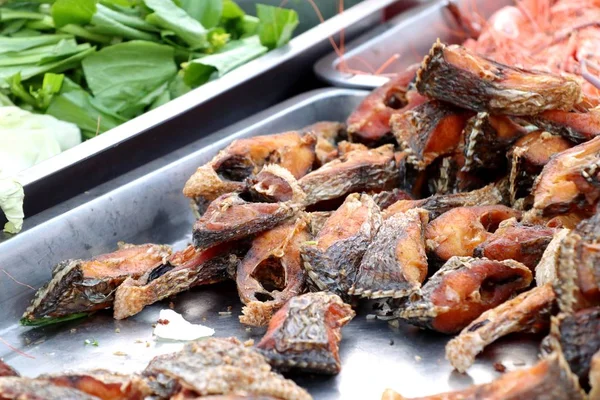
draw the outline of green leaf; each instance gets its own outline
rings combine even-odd
[[[159,107],[167,103],[172,99],[170,94],[169,85],[164,85],[166,86],[160,86],[162,91],[155,99],[150,105],[149,110],[151,110]]]
[[[37,64],[42,65],[51,62],[57,61],[86,50],[90,49],[91,45],[87,43],[81,44],[79,46],[75,40],[71,39],[72,40],[64,40],[55,45],[50,51],[42,55]]]
[[[28,90],[27,91],[22,83],[22,79],[20,71],[7,80],[10,86],[10,90],[13,96],[22,101],[34,107],[37,107],[37,102],[35,98],[30,94]]]
[[[56,27],[59,28],[69,24],[84,25],[89,23],[96,10],[96,0],[56,0],[52,6],[51,13],[53,19]]]
[[[107,17],[129,27],[134,28],[141,30],[153,32],[158,32],[159,30],[153,25],[149,23],[140,17],[135,15],[129,15],[112,9],[101,4],[97,4],[97,13],[102,14]]]
[[[174,99],[183,95],[187,93],[192,90],[184,81],[182,76],[178,73],[172,80],[169,85],[169,89],[170,99]]]
[[[220,21],[223,10],[223,0],[180,0],[181,6],[189,15],[201,23],[203,27],[207,28],[207,29],[215,27]]]
[[[156,41],[158,40],[158,36],[123,24],[118,21],[113,19],[108,15],[106,13],[98,12],[91,19],[93,26],[87,28],[89,32],[105,35],[115,36],[133,40],[139,40]]]
[[[260,56],[269,50],[260,43],[258,36],[255,36],[230,42],[223,49],[217,53],[196,59],[187,64],[184,69],[184,80],[186,84],[192,87],[196,87],[205,83],[211,79],[213,75],[219,77],[236,68]]]
[[[41,13],[28,11],[16,10],[5,8],[0,8],[0,21],[21,20],[36,20],[43,19],[45,15]]]
[[[4,227],[4,231],[11,234],[15,234],[21,231],[24,218],[23,204],[24,196],[24,191],[22,185],[17,181],[11,178],[0,178],[0,208],[5,215],[8,221]]]
[[[232,0],[223,0],[223,4],[222,19],[227,20],[236,19],[241,18],[246,15],[244,11]]]
[[[92,96],[78,85],[66,78],[65,79],[62,86],[61,93],[53,98],[46,112],[58,119],[76,124],[83,132],[84,137],[89,138],[101,133],[105,132],[117,126],[126,121],[126,120],[98,107],[95,103]]]
[[[85,317],[89,315],[88,313],[78,313],[60,317],[54,317],[56,318],[46,316],[38,319],[31,320],[27,318],[22,318],[19,323],[24,326],[34,326],[38,327],[43,326],[64,322]]]
[[[144,0],[145,5],[155,12],[147,16],[145,20],[159,27],[173,32],[185,42],[193,48],[203,48],[206,44],[206,37],[207,31],[199,22],[189,15],[183,9],[179,7],[171,0]]]
[[[72,35],[60,34],[56,34],[52,35],[42,35],[34,37],[0,37],[0,54],[4,54],[10,52],[17,52],[41,46],[58,43],[60,40],[72,38]]]
[[[239,33],[240,37],[243,38],[251,36],[257,34],[259,25],[260,25],[260,20],[256,17],[247,15],[238,20],[235,28]]]
[[[73,35],[90,41],[99,43],[104,44],[110,44],[112,41],[112,37],[94,33],[82,27],[77,25],[69,24],[59,29],[60,31],[72,34]]]
[[[257,15],[260,21],[258,29],[260,39],[262,44],[270,49],[278,48],[288,43],[292,36],[293,32],[299,23],[298,14],[293,10],[270,6],[261,4],[257,4]]]
[[[102,105],[114,112],[119,113],[125,110],[133,104],[137,104],[164,83],[169,81],[177,72],[177,67],[174,62],[174,49],[168,46],[142,41],[132,41],[107,47],[85,59],[82,64],[87,83],[95,97]],[[132,73],[123,73],[128,70]]]

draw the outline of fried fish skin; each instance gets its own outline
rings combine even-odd
[[[288,170],[297,179],[311,171],[315,160],[315,147],[317,139],[313,133],[302,134],[293,131],[271,135],[267,135],[235,140],[231,144],[221,151],[208,163],[200,167],[189,179],[185,185],[183,192],[186,197],[193,199],[201,205],[200,215],[204,213],[204,208],[212,201],[224,194],[243,189],[245,179],[258,173],[265,164],[276,164]]]
[[[494,172],[486,171],[487,179],[483,179],[479,176],[484,174],[480,171],[468,171],[464,169],[466,160],[464,155],[460,148],[449,155],[439,158],[425,170],[427,177],[427,186],[430,194],[435,195],[443,195],[468,192],[481,188],[495,176],[502,173],[501,167]]]
[[[550,283],[543,286],[538,286],[515,297],[485,312],[463,329],[459,335],[448,342],[445,349],[446,357],[457,371],[463,373],[472,365],[477,355],[488,345],[500,338],[514,332],[542,332],[549,327],[552,307],[555,301],[555,294]]]
[[[356,314],[351,307],[343,302],[340,297],[334,294],[324,292],[310,293],[291,298],[272,318],[267,331],[265,335],[256,347],[269,361],[271,365],[279,369],[286,370],[292,369],[304,372],[311,372],[327,374],[338,374],[341,369],[341,363],[339,355],[339,344],[342,338],[341,328],[349,322]]]
[[[438,157],[452,153],[461,143],[463,130],[471,114],[447,104],[433,100],[422,104],[403,113],[393,115],[390,120],[390,124],[393,134],[403,150],[408,151],[407,162],[414,165],[417,169],[421,170],[428,166]]]
[[[600,214],[596,214],[592,218],[583,221],[562,239],[557,260],[557,278],[554,288],[558,296],[558,302],[560,310],[566,313],[572,313],[578,310],[592,306],[600,305]]]
[[[253,240],[250,249],[238,267],[236,279],[238,293],[245,306],[240,317],[240,322],[248,325],[261,326],[267,325],[273,313],[283,306],[289,299],[303,292],[305,286],[306,274],[302,266],[302,260],[300,254],[300,248],[302,244],[310,240],[306,217],[302,216],[295,220],[281,225],[259,235]]]
[[[116,289],[113,311],[114,318],[118,320],[130,317],[142,311],[144,307],[171,296],[190,289],[196,286],[216,283],[232,278],[248,247],[247,243],[237,242],[221,244],[203,251],[198,251],[191,245],[179,252],[173,254],[166,263],[157,267],[138,279],[128,278]]]
[[[546,248],[539,262],[535,268],[535,280],[537,286],[542,286],[548,283],[554,285],[557,279],[557,260],[560,252],[560,248],[562,241],[570,231],[569,229],[563,228],[555,231],[554,236]]]
[[[315,147],[315,161],[318,167],[319,167],[333,160],[338,157],[338,143],[347,138],[346,124],[332,121],[321,121],[306,127],[302,129],[302,133],[311,133],[315,135],[317,140]]]
[[[180,352],[158,356],[153,359],[146,368],[143,375],[148,381],[152,389],[166,398],[171,398],[183,392],[191,398],[212,395],[233,395],[240,394],[260,396],[269,396],[282,400],[308,400],[313,399],[308,393],[293,382],[272,371],[264,357],[255,350],[244,346],[240,341],[233,338],[210,338],[193,342],[187,343]]]
[[[534,208],[546,216],[551,216],[576,211],[593,213],[594,207],[600,198],[600,136],[587,142],[578,145],[562,152],[553,157],[543,168],[534,185],[533,191],[534,199]]]
[[[13,376],[18,377],[19,373],[0,359],[0,377],[6,377]]]
[[[373,194],[372,195],[373,199],[382,211],[383,210],[400,200],[412,200],[412,196],[404,190],[397,188],[387,191],[383,191]]]
[[[389,389],[382,395],[382,400],[585,400],[587,397],[579,385],[577,381],[560,355],[555,353],[548,358],[540,361],[530,368],[516,370],[503,374],[497,379],[489,383],[480,385],[474,385],[464,390],[408,399]]]
[[[90,312],[111,307],[114,300],[114,291],[128,277],[136,279],[164,262],[172,254],[169,246],[149,244],[139,245],[131,245],[119,243],[119,249],[114,252],[98,256],[88,260],[69,260],[59,263],[52,272],[52,279],[36,292],[35,296],[30,305],[24,313],[22,322],[26,324],[34,324],[45,319],[59,318],[79,313]]]
[[[509,153],[510,167],[510,183],[511,203],[514,203],[518,198],[522,198],[529,195],[535,179],[542,171],[543,167],[550,161],[551,157],[572,147],[572,143],[562,137],[549,134],[540,130],[531,132],[517,140]]]
[[[592,359],[589,378],[591,389],[589,393],[589,400],[600,400],[600,351],[598,351],[593,357]]]
[[[0,377],[0,400],[99,400],[99,398],[75,389],[53,385],[46,381],[41,380],[17,377]]]
[[[420,327],[431,329],[443,333],[450,334],[460,331],[486,311],[499,305],[530,285],[532,278],[531,271],[525,266],[513,260],[498,261],[468,257],[458,257],[454,256],[447,261],[420,289],[412,293],[404,305],[396,311],[396,315],[410,323]]]
[[[575,79],[536,71],[531,71],[507,66],[478,55],[459,45],[445,45],[438,41],[434,44],[429,53],[424,59],[418,72],[416,86],[420,93],[441,101],[445,101],[460,107],[479,112],[483,111],[495,114],[520,116],[537,114],[547,110],[570,110],[581,99],[581,87]]]
[[[425,237],[428,251],[438,259],[444,261],[454,256],[473,256],[475,248],[489,238],[492,233],[501,222],[510,218],[519,217],[520,213],[513,209],[500,205],[492,206],[460,207],[451,209],[429,223],[426,229]]]
[[[425,248],[424,231],[429,219],[427,210],[422,209],[413,209],[404,213],[396,214],[384,221],[374,237],[361,261],[355,282],[348,293],[372,299],[389,297],[396,298],[404,297],[421,286],[427,275],[428,266]]]
[[[258,174],[247,179],[247,191],[253,201],[270,203],[275,202],[292,202],[298,204],[304,204],[306,195],[299,185],[294,176],[286,169],[275,164],[265,165]]]
[[[134,375],[123,375],[101,370],[96,370],[84,373],[71,373],[41,376],[37,379],[45,381],[55,386],[75,389],[99,399],[106,400],[142,400],[152,395],[152,391],[145,381],[141,377]]]
[[[229,193],[218,198],[211,203],[202,217],[195,222],[193,230],[193,239],[195,247],[200,250],[209,248],[219,244],[246,238],[254,234],[266,231],[293,217],[299,211],[299,205],[290,202],[268,203],[253,203],[243,200],[238,193]]]
[[[600,135],[600,110],[593,109],[588,112],[563,111],[559,110],[549,110],[527,118],[531,123],[540,128],[555,135],[559,135],[565,138],[578,143],[586,141]]]
[[[314,242],[306,243],[301,247],[301,253],[305,269],[308,273],[310,289],[314,291],[329,291],[338,295],[343,299],[347,298],[348,291],[356,279],[356,274],[363,256],[374,237],[382,222],[381,213],[370,195],[350,194],[339,209],[333,213],[315,238]]]
[[[330,162],[301,178],[299,184],[306,194],[306,204],[310,205],[329,200],[342,198],[347,195],[354,192],[367,192],[373,189],[384,190],[393,188],[398,179],[393,146],[386,145],[375,149],[351,151],[340,158]]]
[[[522,263],[528,267],[534,272],[546,248],[552,239],[554,234],[554,229],[542,226],[534,225],[530,226],[519,223],[514,219],[509,219],[500,223],[498,229],[494,232],[483,242],[476,247],[473,253],[475,257],[485,257],[490,259],[499,260],[512,259]]]

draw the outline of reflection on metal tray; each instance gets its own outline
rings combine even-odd
[[[107,183],[58,207],[46,211],[32,218],[33,226],[13,239],[0,243],[0,266],[17,281],[39,288],[50,276],[51,267],[61,259],[84,258],[112,250],[118,240],[134,243],[169,243],[180,249],[190,240],[193,217],[181,189],[192,172],[233,139],[300,128],[321,120],[343,120],[367,93],[348,89],[325,89],[307,93],[197,142],[116,180]],[[318,399],[358,398],[378,399],[385,387],[392,387],[409,396],[422,395],[488,381],[497,375],[492,366],[493,362],[502,362],[509,370],[516,365],[532,364],[536,359],[537,343],[530,339],[509,339],[490,347],[469,371],[469,375],[455,374],[443,357],[447,336],[429,333],[404,324],[394,327],[383,321],[365,319],[370,310],[365,303],[358,311],[358,315],[344,330],[341,346],[342,372],[334,377],[292,376]],[[0,337],[36,359],[30,359],[15,353],[0,342],[0,357],[27,376],[72,369],[104,368],[125,372],[140,371],[154,355],[177,350],[182,344],[170,342],[155,342],[152,338],[152,323],[157,322],[159,309],[169,306],[167,301],[149,307],[135,317],[121,321],[113,321],[110,311],[100,312],[90,318],[38,329],[21,327],[16,323],[34,293],[0,272]],[[265,329],[252,328],[249,332],[238,321],[241,307],[233,283],[198,288],[173,298],[174,308],[190,321],[215,328],[217,336],[236,336],[243,340],[260,338]],[[83,344],[86,339],[98,341],[98,347]],[[218,315],[232,306],[232,316]]]
[[[350,70],[365,71],[365,74],[344,73],[339,69],[341,61],[337,54],[333,52],[319,60],[314,67],[317,76],[334,86],[363,89],[370,89],[380,86],[389,79],[383,74],[402,71],[411,65],[420,62],[437,39],[447,43],[460,43],[466,39],[459,25],[448,8],[449,3],[460,4],[462,10],[471,10],[486,18],[504,6],[514,4],[513,0],[439,0],[432,3],[428,3],[402,14],[351,42],[348,46],[343,60]],[[388,62],[392,62],[384,70],[381,75],[369,74],[369,68],[375,71]],[[396,54],[398,59],[392,60]]]
[[[233,71],[223,78],[207,84],[187,94],[59,155],[28,169],[19,175],[19,179],[25,186],[25,212],[29,216],[48,208],[159,157],[184,146],[200,138],[250,116],[300,92],[317,86],[311,68],[316,60],[332,49],[328,38],[343,30],[349,40],[380,22],[397,3],[411,3],[406,0],[369,0],[361,3],[292,39],[289,45],[271,52]],[[251,1],[244,1],[247,7]],[[0,214],[0,226],[3,218]]]

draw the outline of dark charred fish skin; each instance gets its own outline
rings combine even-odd
[[[500,338],[514,332],[528,332],[537,333],[547,331],[550,325],[550,319],[555,299],[555,295],[551,284],[547,284],[532,289],[485,312],[462,330],[460,334],[448,342],[446,346],[446,357],[455,369],[462,373],[466,371],[473,363],[477,354],[481,352],[488,345]]]
[[[147,384],[141,377],[134,375],[121,375],[102,370],[96,370],[85,373],[71,373],[52,375],[43,375],[37,378],[37,379],[59,387],[69,388],[74,389],[103,400],[143,400],[148,398],[153,394],[150,388]]]
[[[517,370],[506,373],[490,383],[479,385],[473,385],[463,391],[451,392],[416,398],[406,398],[389,389],[382,395],[382,400],[520,400],[586,400],[587,396],[578,384],[577,379],[570,371],[568,366],[560,354],[554,353],[549,357],[540,361],[530,368]]]
[[[185,249],[172,255],[166,263],[156,268],[138,279],[128,278],[118,287],[115,294],[114,309],[114,318],[118,320],[130,317],[142,311],[144,307],[171,296],[190,289],[196,286],[211,284],[234,278],[238,266],[249,247],[249,242],[238,241],[219,245],[203,251],[197,251],[193,246],[189,246]]]
[[[81,391],[75,389],[53,385],[46,381],[17,377],[0,377],[0,400],[101,400],[98,397],[89,395]]]
[[[389,191],[384,191],[376,193],[372,195],[373,199],[382,211],[398,201],[403,200],[412,200],[412,196],[404,190],[397,188]]]
[[[166,246],[148,244],[142,245],[133,245],[119,244],[120,249],[114,252],[96,257],[90,260],[69,260],[61,262],[54,268],[51,281],[38,290],[31,304],[24,313],[22,324],[35,324],[43,321],[61,318],[76,314],[91,312],[111,307],[114,301],[114,293],[117,288],[127,277],[136,278],[164,263],[171,253],[170,247]]]
[[[429,329],[448,334],[459,332],[484,312],[501,304],[512,297],[519,291],[528,287],[532,280],[531,271],[525,266],[513,260],[498,261],[468,257],[459,257],[453,256],[420,289],[415,291],[394,314],[400,318],[416,326]]]
[[[423,209],[413,209],[401,214],[396,214],[383,222],[373,240],[369,245],[360,265],[354,285],[349,289],[349,294],[373,299],[380,298],[402,298],[419,288],[427,276],[428,267],[426,254],[424,233],[428,220],[428,212]]]
[[[272,366],[280,370],[297,370],[303,372],[309,372],[327,374],[338,374],[341,369],[341,363],[339,355],[339,344],[341,340],[341,328],[345,325],[356,315],[349,305],[344,303],[339,296],[324,292],[306,294],[292,298],[285,306],[274,315],[264,336],[257,346],[258,350],[267,358]]]
[[[278,203],[253,203],[245,201],[236,192],[221,196],[212,202],[202,217],[195,222],[193,230],[193,239],[195,247],[200,250],[209,248],[219,244],[247,238],[255,234],[269,230],[294,216],[302,206],[290,202]]]
[[[466,159],[463,152],[458,149],[450,155],[439,158],[426,169],[428,194],[434,195],[444,195],[468,192],[484,187],[490,178],[502,173],[502,169],[492,172],[484,171],[488,175],[484,181],[479,175],[483,175],[482,171],[466,171],[464,168]]]
[[[397,184],[398,177],[394,154],[393,145],[386,145],[375,149],[352,151],[312,172],[299,180],[299,184],[306,194],[306,204],[310,205],[329,200],[343,198],[350,193],[359,192],[367,192],[373,189],[378,190],[386,190],[394,188]]]
[[[430,50],[429,55],[425,57],[417,74],[416,86],[419,92],[432,98],[450,103],[472,111],[504,115],[534,115],[547,110],[570,110],[579,101],[581,94],[580,85],[573,79],[545,73],[510,67],[477,55],[458,45],[445,45],[437,41]]]
[[[522,263],[528,267],[534,272],[546,248],[554,236],[555,230],[547,227],[534,225],[530,226],[519,223],[514,219],[510,219],[500,223],[498,229],[494,232],[482,243],[477,246],[474,251],[474,257],[485,257],[490,259],[499,260],[512,259]]]
[[[440,156],[450,154],[461,144],[463,130],[471,114],[447,104],[436,101],[430,101],[403,113],[394,115],[390,120],[390,125],[393,133],[402,150],[408,152],[407,162],[414,165],[418,170],[423,170]]]
[[[184,393],[191,398],[213,395],[229,395],[242,394],[252,396],[269,396],[282,400],[308,400],[313,399],[305,390],[299,387],[293,382],[272,371],[264,357],[255,350],[245,346],[235,338],[211,338],[203,340],[187,343],[180,352],[155,357],[149,364],[143,374],[152,388],[161,393],[163,397],[170,398]]]
[[[572,231],[567,234],[562,241],[557,259],[557,278],[554,288],[558,296],[558,302],[561,312],[572,313],[585,308],[600,305],[600,254],[598,250],[600,246],[600,214],[596,214],[592,218],[583,221]]]
[[[530,117],[527,119],[534,125],[542,129],[555,135],[559,135],[573,142],[578,143],[584,142],[600,135],[600,115],[597,110],[591,110],[585,113],[569,111],[554,110],[550,110]]]
[[[550,337],[550,346],[552,350],[563,354],[572,371],[579,379],[582,385],[587,386],[593,356],[600,350],[600,307],[598,306],[578,311],[573,314],[566,314],[562,313],[557,316],[552,318],[552,325]]]
[[[9,377],[11,376],[16,377],[20,376],[19,373],[10,366],[5,363],[0,359],[0,377]]]
[[[534,208],[544,216],[552,216],[577,211],[587,213],[591,217],[600,198],[600,136],[596,138],[566,150],[556,155],[544,166],[542,171],[536,180],[533,188],[534,202]]]
[[[524,136],[517,140],[509,153],[508,157],[510,161],[510,182],[511,204],[514,204],[517,199],[529,196],[536,177],[541,173],[543,168],[550,160],[552,156],[573,147],[573,144],[567,140],[559,136],[555,136],[542,131],[534,131]]]
[[[308,280],[310,291],[329,291],[338,295],[343,299],[348,299],[348,291],[354,282],[362,258],[380,226],[382,221],[381,214],[378,207],[370,196],[366,195],[350,194],[339,209],[335,211],[325,224],[313,242],[307,243],[301,247],[301,251],[304,267],[308,274]]]
[[[245,304],[239,321],[247,325],[260,326],[267,325],[273,313],[283,306],[288,300],[304,291],[306,279],[306,274],[302,266],[302,260],[300,254],[300,247],[310,239],[307,220],[303,215],[294,220],[259,235],[254,239],[248,252],[238,267],[236,279],[238,291],[241,301]]]
[[[244,190],[244,180],[252,175],[259,173],[263,166],[269,164],[276,164],[286,169],[297,179],[311,171],[315,160],[315,147],[317,140],[314,134],[310,133],[303,135],[297,132],[287,132],[278,134],[260,136],[236,140],[220,152],[208,163],[202,166],[190,177],[185,186],[183,192],[186,197],[194,199],[198,206],[198,214],[202,215],[205,211],[205,207],[223,194]]]

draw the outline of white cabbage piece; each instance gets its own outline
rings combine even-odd
[[[4,227],[4,231],[8,233],[15,234],[19,232],[22,228],[24,216],[23,205],[24,193],[22,185],[17,181],[11,178],[0,178],[0,208],[6,216],[8,221]]]

